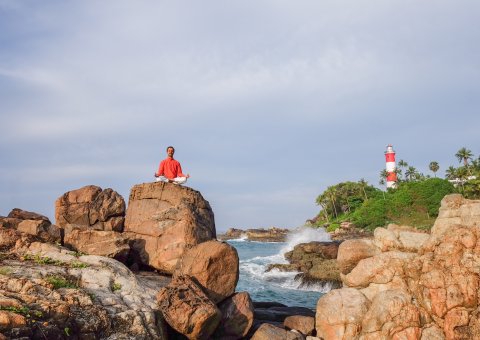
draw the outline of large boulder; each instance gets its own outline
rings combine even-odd
[[[51,223],[47,217],[34,212],[31,212],[15,208],[8,215],[8,217],[0,217],[0,227],[17,229],[21,233],[32,235],[37,237],[44,242],[59,243],[61,242],[61,231],[59,227]]]
[[[305,338],[301,334],[286,330],[267,323],[263,323],[258,329],[251,338],[251,340],[272,340],[276,339],[289,340],[302,340]]]
[[[342,275],[342,280],[345,285],[349,287],[362,288],[367,287],[370,283],[383,284],[390,282],[397,276],[405,276],[405,264],[406,262],[415,258],[415,254],[395,251],[392,251],[383,253],[361,260],[355,268],[351,272],[346,275]]]
[[[395,338],[402,339],[419,339],[421,332],[420,313],[417,307],[413,305],[411,296],[402,291],[392,290],[379,293],[375,296],[369,309],[365,315],[362,324],[362,332],[366,338],[379,339]]]
[[[358,290],[351,288],[341,288],[343,289],[333,290],[321,297],[317,303],[316,312],[316,326],[317,336],[326,339],[354,339],[360,333],[362,321],[369,308],[370,304],[369,300]]]
[[[424,231],[408,226],[401,226],[394,224],[389,224],[386,229],[384,228],[379,228],[375,229],[374,234],[375,241],[374,242],[377,247],[383,251],[398,250],[409,252],[418,252],[426,241],[429,239],[430,235]]]
[[[131,190],[125,221],[125,233],[131,240],[131,246],[139,256],[142,263],[153,267],[163,272],[172,274],[178,261],[187,249],[216,237],[214,217],[211,207],[199,192],[187,187],[176,185],[171,183],[158,182],[135,185]]]
[[[157,295],[157,300],[161,311],[165,319],[173,329],[191,339],[209,339],[221,320],[221,313],[214,303],[209,299],[198,285],[189,276],[177,276],[171,281],[169,285],[161,289]]]
[[[337,258],[337,263],[341,273],[343,274],[347,274],[357,265],[360,260],[373,256],[381,252],[374,244],[372,239],[350,239],[350,240],[346,240],[340,244],[338,251]]]
[[[56,200],[55,205],[55,214],[56,224],[65,229],[67,235],[73,229],[87,230],[88,229],[114,231],[123,231],[125,211],[125,201],[119,194],[110,188],[103,190],[99,186],[89,185],[76,190],[73,190],[65,193]]]
[[[222,318],[220,323],[212,337],[215,339],[240,339],[245,337],[248,333],[253,323],[254,317],[254,309],[252,300],[247,292],[241,292],[235,294],[222,302],[218,306],[222,314]]]
[[[459,194],[452,194],[446,196],[442,199],[438,217],[433,225],[431,232],[433,236],[440,237],[447,232],[452,225],[461,225],[471,227],[480,227],[480,200],[470,200],[463,198],[463,196]]]
[[[79,252],[92,255],[96,255],[114,258],[121,262],[126,263],[130,249],[128,242],[129,240],[121,233],[110,231],[86,230],[84,231],[76,229],[65,236],[64,243],[67,246]]]
[[[298,315],[288,316],[284,321],[284,324],[285,328],[298,331],[304,335],[312,335],[312,334],[315,329],[315,318],[313,317]]]
[[[174,275],[188,275],[201,285],[203,289],[213,302],[218,303],[233,294],[239,278],[239,259],[236,249],[229,244],[215,240],[212,240],[199,244],[186,251],[177,265]]]

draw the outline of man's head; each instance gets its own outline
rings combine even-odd
[[[168,146],[166,152],[167,150],[167,154],[169,158],[173,158],[173,157],[175,150],[173,146]]]

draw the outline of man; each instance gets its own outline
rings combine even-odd
[[[176,184],[184,184],[190,176],[189,174],[185,175],[182,172],[181,166],[179,162],[173,158],[175,150],[173,146],[167,146],[167,158],[161,161],[157,172],[155,173],[156,181],[168,182]]]

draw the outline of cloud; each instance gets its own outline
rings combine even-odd
[[[135,1],[76,2],[50,1],[37,2],[1,0],[0,5],[0,125],[1,187],[15,192],[0,195],[0,206],[35,206],[46,197],[54,198],[76,185],[94,184],[116,188],[125,196],[135,182],[151,180],[166,145],[175,144],[183,167],[193,175],[189,183],[214,201],[219,226],[242,224],[296,224],[313,216],[315,196],[334,182],[363,178],[375,184],[384,165],[383,152],[386,144],[393,143],[400,156],[420,168],[435,158],[445,169],[458,148],[479,145],[475,128],[480,122],[479,32],[476,16],[480,3],[440,1],[433,6],[412,1],[321,1],[264,1],[231,3],[208,1],[202,3]]]

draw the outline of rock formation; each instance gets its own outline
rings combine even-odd
[[[239,278],[239,259],[236,249],[230,245],[216,240],[211,240],[197,245],[186,251],[178,263],[175,270],[174,275],[187,275],[191,277],[200,285],[207,295],[214,303],[218,303],[233,294]]]
[[[290,229],[285,229],[274,227],[272,227],[267,229],[263,228],[251,229],[242,230],[242,229],[231,228],[226,231],[225,234],[218,235],[218,240],[224,240],[237,239],[243,237],[248,241],[271,242],[285,242],[288,234],[290,233]]]
[[[67,234],[72,229],[88,230],[123,231],[125,215],[125,203],[122,197],[116,192],[111,189],[107,189],[103,190],[97,186],[89,185],[76,190],[67,192],[57,199],[55,203],[55,214],[56,224],[65,229]]]
[[[148,339],[166,339],[166,325],[158,311],[154,296],[164,283],[160,281],[155,285],[144,283],[140,278],[135,276],[122,264],[112,259],[89,255],[81,255],[57,245],[40,242],[40,238],[13,229],[0,227],[2,246],[0,257],[0,339],[3,335],[8,338],[61,339],[71,337],[96,339],[123,338]]]
[[[111,189],[104,190],[95,186],[88,186],[65,193],[56,201],[56,215],[59,228],[42,215],[17,209],[13,210],[8,217],[0,217],[0,339],[8,338],[61,339],[70,337],[82,339],[158,339],[186,337],[193,339],[240,339],[250,332],[254,319],[254,308],[248,292],[234,293],[240,271],[237,251],[230,245],[216,240],[212,209],[197,191],[167,183],[152,183],[135,186],[132,190],[125,231],[123,232],[124,200]],[[172,271],[173,281],[154,272],[134,274],[115,258],[128,263],[127,256],[131,255],[130,243],[136,252],[164,271]],[[76,252],[52,243],[62,241]],[[153,248],[149,242],[154,238]]]
[[[9,213],[7,217],[0,217],[0,228],[8,228],[15,229],[23,233],[36,236],[41,240],[54,243],[61,242],[61,229],[57,226],[51,223],[47,217],[36,213],[15,208]]]
[[[218,305],[222,315],[222,319],[220,323],[212,337],[216,339],[240,339],[246,336],[253,324],[254,318],[254,306],[249,294],[245,292],[241,292],[233,295]]]
[[[213,213],[209,204],[197,190],[169,183],[157,182],[136,185],[131,189],[125,223],[125,235],[130,238],[131,246],[137,254],[142,263],[153,267],[165,273],[172,274],[178,261],[186,250],[200,243],[216,238],[216,234]]]
[[[308,243],[303,243],[296,245],[292,251],[285,253],[285,257],[289,262],[289,264],[272,264],[267,267],[267,271],[275,269],[282,271],[297,271],[302,273],[296,275],[296,280],[301,281],[301,287],[306,287],[313,284],[323,284],[327,283],[331,284],[335,287],[339,287],[341,282],[340,277],[340,272],[336,261],[338,249],[340,244],[338,241],[326,242],[313,241]]]
[[[340,246],[338,255],[344,288],[332,291],[320,298],[317,305],[316,322],[317,335],[327,339],[475,339],[480,333],[480,302],[478,292],[480,285],[480,201],[467,200],[459,195],[448,195],[442,200],[439,216],[435,223],[430,235],[407,227],[393,225],[375,230],[373,241],[344,243]]]
[[[125,210],[125,203],[122,197],[116,192],[111,189],[107,189],[103,190],[97,186],[90,185],[78,189],[67,192],[58,198],[55,203],[55,216],[57,225],[61,227],[64,232],[63,243],[72,249],[80,252],[95,255],[112,257],[125,262],[130,250],[127,238],[121,234],[124,228]]]
[[[169,285],[161,289],[157,296],[158,304],[167,322],[178,332],[186,336],[190,339],[209,339],[217,327],[221,319],[221,313],[215,304],[211,301],[197,284],[189,277],[180,275],[175,277]]]

